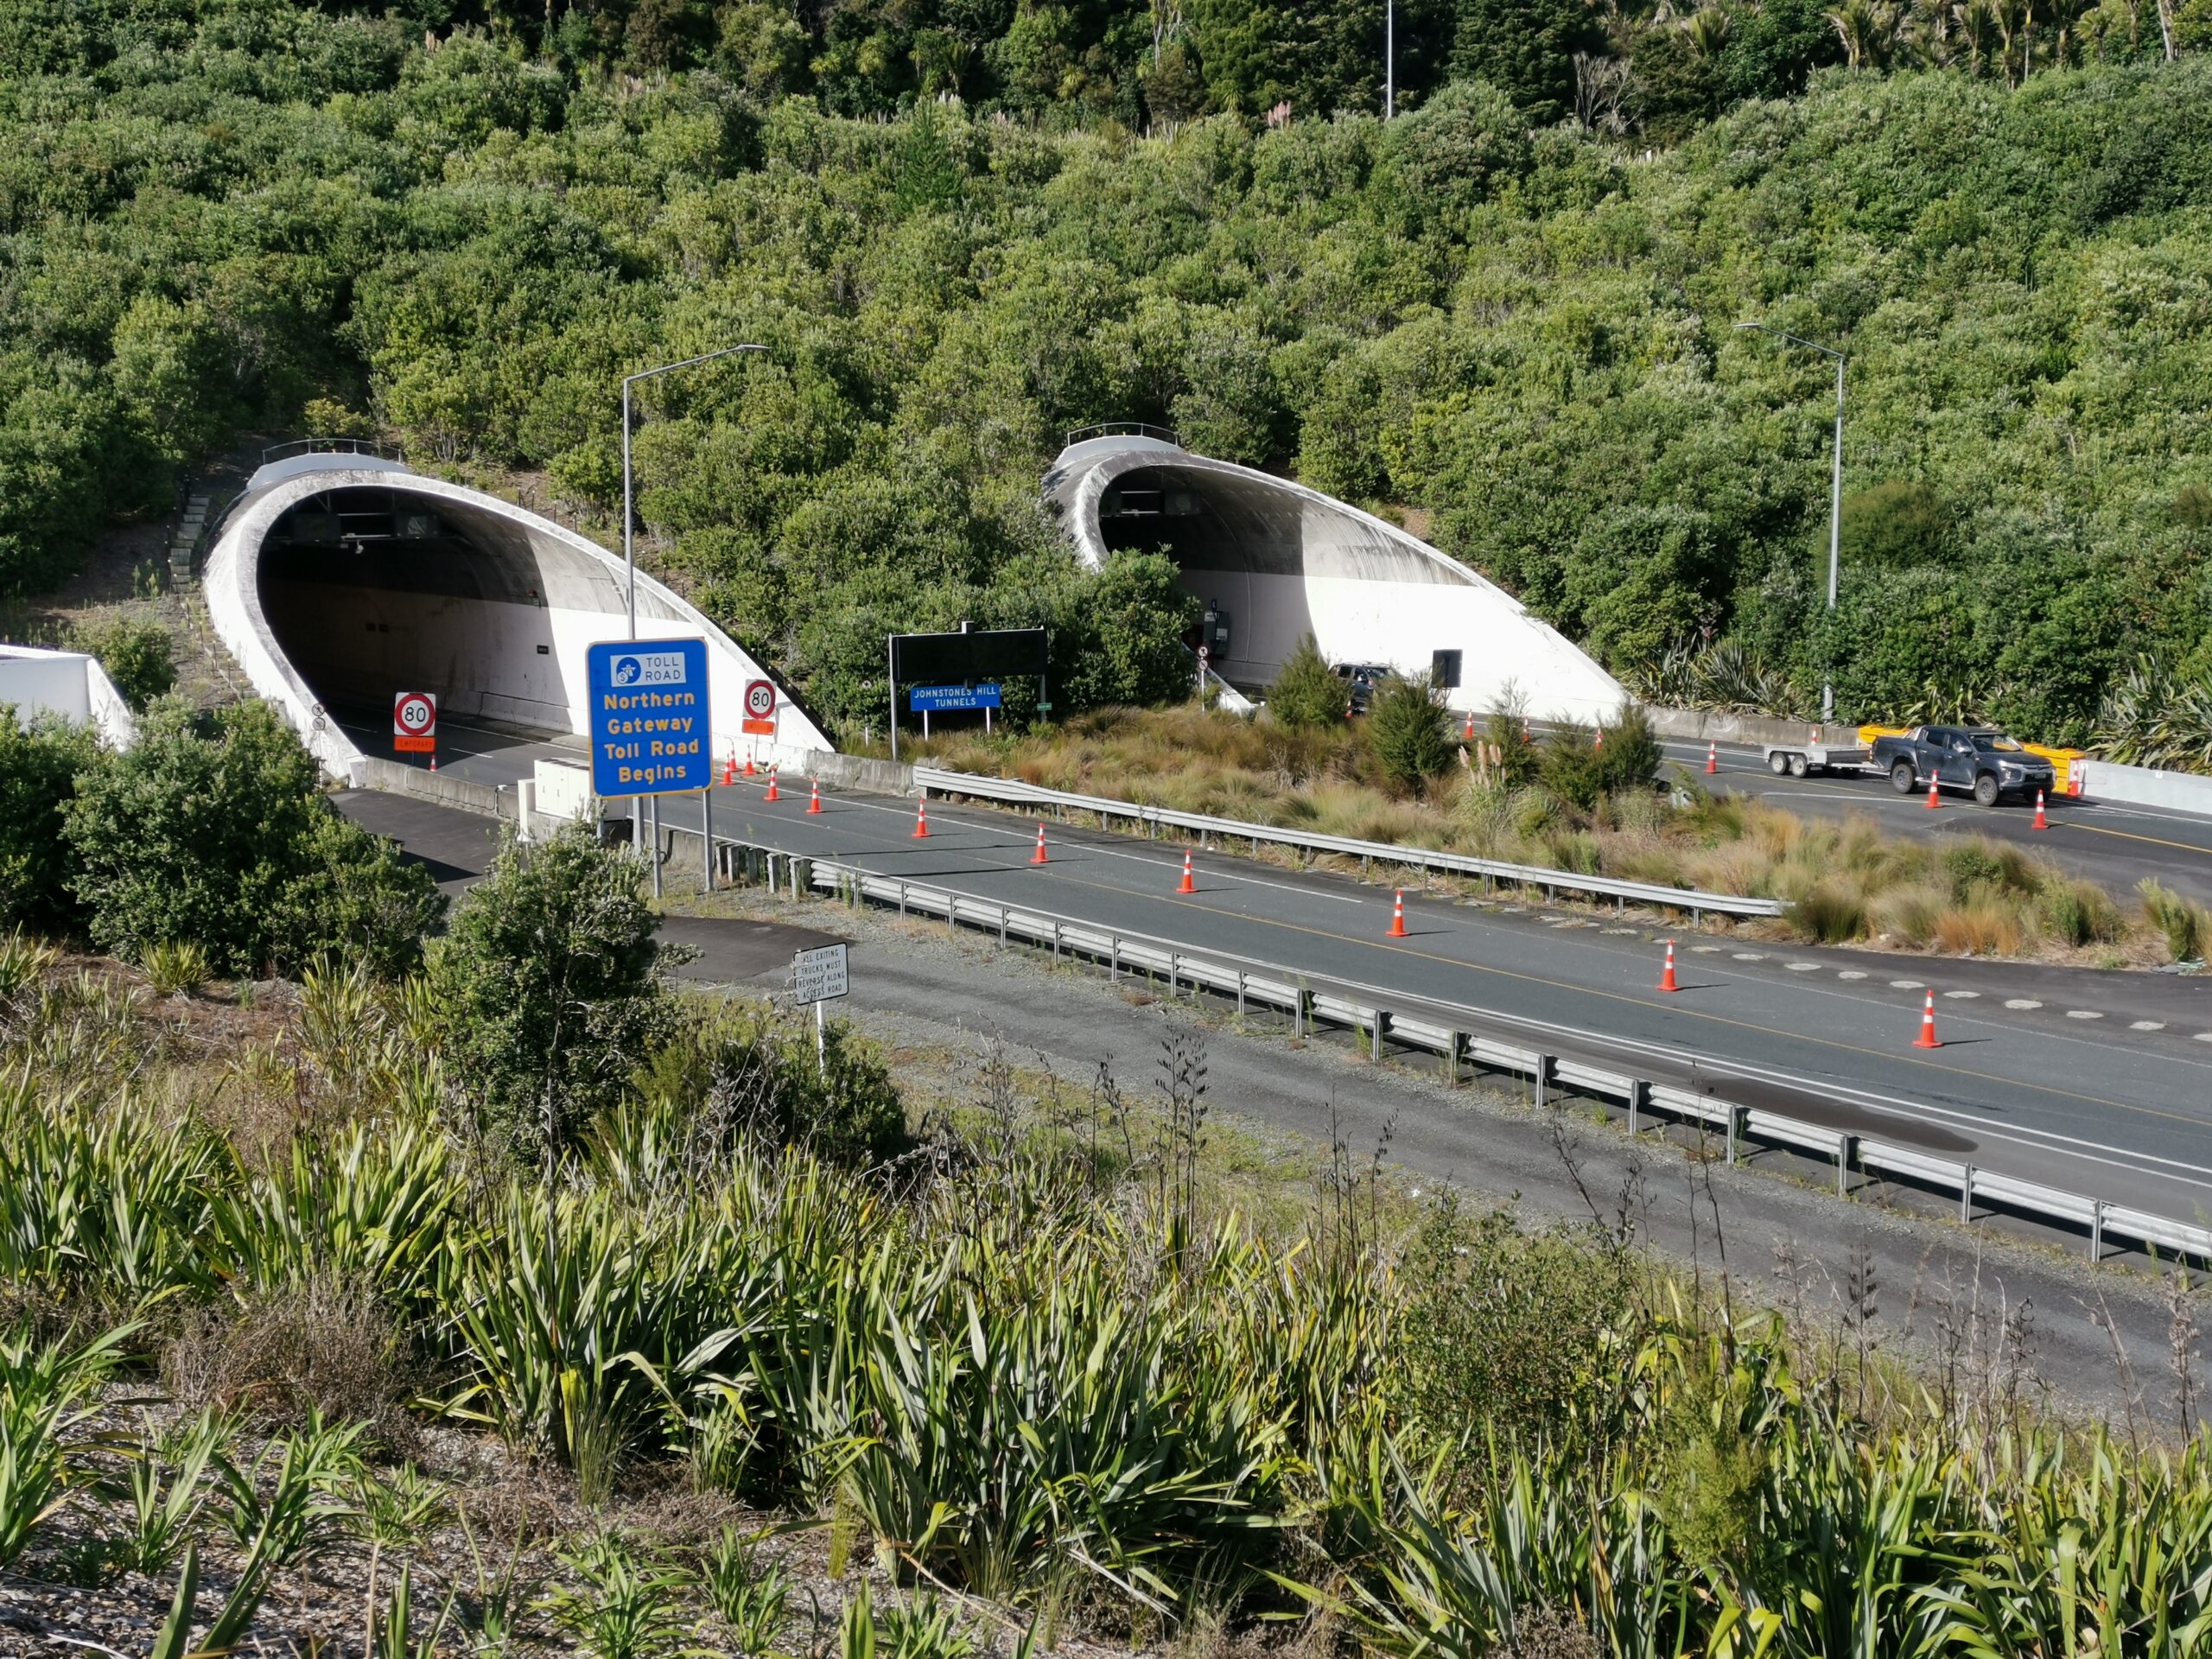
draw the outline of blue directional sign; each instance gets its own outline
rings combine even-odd
[[[712,763],[706,643],[696,639],[593,643],[587,652],[588,721],[594,791],[605,798],[702,790],[712,784]]]
[[[914,712],[938,712],[999,709],[1001,705],[1000,684],[992,683],[975,686],[913,687],[909,690],[910,707]]]

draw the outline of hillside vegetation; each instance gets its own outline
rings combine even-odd
[[[284,5],[118,3],[55,14],[20,0],[0,13],[0,580],[18,591],[63,576],[109,514],[160,510],[179,472],[245,427],[395,431],[419,464],[524,480],[601,525],[618,495],[615,382],[624,371],[747,337],[772,352],[655,385],[639,442],[643,516],[666,562],[731,628],[785,663],[833,725],[877,718],[882,634],[892,627],[1047,620],[1063,630],[1065,706],[1153,697],[1170,683],[1179,608],[1156,561],[1080,578],[1037,503],[1037,479],[1069,427],[1104,418],[1166,421],[1199,450],[1287,470],[1339,495],[1431,509],[1435,536],[1627,671],[1719,642],[1801,697],[1831,660],[1847,715],[1975,709],[2052,740],[2087,736],[2104,686],[2139,655],[2183,677],[2211,672],[2212,66],[2203,59],[2012,71],[1821,72],[1802,99],[1745,102],[1650,160],[1573,124],[1533,128],[1530,95],[1454,79],[1387,127],[1365,113],[1261,129],[1233,112],[1154,130],[1033,120],[1001,89],[886,120],[837,118],[793,86],[753,87],[703,46],[640,78],[604,73],[608,59]],[[1827,361],[1732,326],[1758,317],[1852,352],[1843,605],[1832,630],[1821,610],[1832,385]]]

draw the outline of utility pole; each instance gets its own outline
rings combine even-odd
[[[1736,324],[1737,332],[1753,331],[1766,333],[1831,358],[1834,361],[1836,400],[1833,441],[1831,508],[1827,607],[1831,614],[1837,609],[1839,588],[1840,516],[1847,357],[1845,353],[1760,322],[1748,321]],[[1824,670],[1822,721],[1834,719],[1833,674]]]
[[[738,353],[766,352],[766,346],[747,342],[658,366],[625,377],[621,382],[623,520],[622,538],[626,577],[626,603],[628,640],[637,640],[636,569],[633,546],[633,489],[632,460],[632,386],[638,382]],[[649,804],[652,843],[652,890],[656,899],[661,895],[658,829],[658,795],[646,798],[632,797],[632,849],[639,847],[645,827],[639,808],[641,800]],[[702,802],[702,813],[711,813]],[[710,836],[708,856],[711,861]]]

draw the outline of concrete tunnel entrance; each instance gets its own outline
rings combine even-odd
[[[1060,508],[1080,557],[1095,566],[1123,548],[1162,548],[1179,569],[1181,588],[1217,613],[1211,667],[1239,693],[1259,695],[1307,632],[1330,662],[1433,674],[1452,708],[1481,711],[1501,706],[1511,684],[1535,716],[1605,720],[1624,701],[1625,690],[1596,663],[1484,577],[1398,526],[1294,481],[1187,451],[1170,435],[1147,429],[1074,434],[1044,481],[1046,497]]]
[[[210,617],[257,692],[282,708],[329,774],[359,783],[368,763],[391,760],[392,702],[402,692],[431,692],[438,697],[440,760],[464,761],[474,781],[506,784],[531,775],[539,758],[581,759],[588,724],[586,650],[594,643],[627,637],[626,583],[620,557],[566,527],[486,493],[415,474],[391,456],[311,449],[264,464],[231,512],[206,572]],[[637,581],[638,637],[701,639],[709,647],[710,752],[794,765],[834,746],[763,665],[677,594],[643,574]],[[747,729],[746,688],[764,681],[771,689],[770,731]]]

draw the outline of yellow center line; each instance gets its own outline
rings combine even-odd
[[[2192,853],[2201,856],[2212,856],[2212,849],[2166,839],[2085,824],[2062,823],[2051,826],[2133,840]]]
[[[1865,1052],[1860,1046],[1798,1032],[1772,1028],[1751,1021],[1674,1005],[1658,1006],[1645,998],[1555,980],[1540,976],[1268,917],[1215,909],[1211,913],[1289,931],[1363,946],[1576,995],[1597,997],[1774,1038],[1859,1054]],[[2062,1089],[1911,1055],[1887,1056],[1913,1066],[2033,1091],[2060,1100],[2089,1103],[2201,1128],[2204,1120],[2172,1111]],[[1171,904],[1170,898],[1062,874],[1047,866],[1051,879],[1126,898]],[[990,868],[1013,874],[1040,867],[992,863]],[[983,855],[968,851],[964,855],[988,862]],[[995,830],[973,826],[987,835]]]

